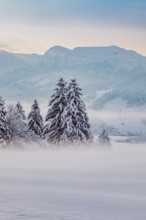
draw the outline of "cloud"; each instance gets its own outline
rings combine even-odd
[[[139,51],[141,53],[145,53],[146,19],[146,0],[78,0],[12,0],[4,0],[6,1],[0,0],[0,15],[1,37],[0,35],[1,44],[0,49],[11,51],[19,51],[27,53],[36,52],[42,53],[46,49],[51,46],[58,44],[63,45],[67,47],[86,46],[109,45],[113,44]]]
[[[10,50],[10,48],[8,44],[6,43],[0,42],[0,50]]]
[[[100,23],[103,25],[111,25],[124,26],[128,27],[146,29],[146,1],[140,0],[142,1],[136,0],[99,0],[60,0],[24,0],[26,1],[18,0],[13,0],[13,5],[11,0],[6,0],[4,1],[0,0],[0,18],[7,19],[12,22],[26,23],[26,25],[34,24],[39,25],[39,24],[50,25],[57,25],[59,22],[59,25],[64,26],[69,23],[71,25],[75,25],[78,23],[84,23],[84,24],[88,23],[96,25]]]
[[[0,42],[0,50],[11,52],[14,53],[12,52],[16,53],[20,51],[22,47],[22,45],[25,46],[25,43],[18,39],[10,39],[8,40],[6,41],[8,42]]]

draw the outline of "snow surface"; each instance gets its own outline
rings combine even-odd
[[[146,220],[146,149],[144,145],[118,144],[113,144],[112,149],[104,150],[98,148],[94,149],[67,150],[29,151],[0,151],[0,219],[5,220],[38,220],[100,220]]]

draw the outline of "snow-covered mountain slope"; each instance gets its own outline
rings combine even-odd
[[[98,137],[105,128],[110,136],[116,135],[114,136],[130,136],[129,140],[131,140],[132,136],[144,136],[146,141],[146,104],[139,106],[128,107],[126,101],[119,98],[117,98],[105,104],[103,109],[100,110],[88,109],[88,114],[90,119],[93,135]]]
[[[50,48],[44,55],[31,54],[33,55],[14,54],[0,51],[0,95],[6,99],[17,100],[31,100],[37,97],[42,100],[48,100],[59,77],[64,77],[67,81],[72,78],[76,78],[80,86],[83,90],[84,98],[92,108],[99,109],[109,102],[116,98],[121,98],[127,101],[129,106],[140,105],[144,104],[146,101],[146,58],[133,51],[129,51],[115,46],[105,47],[85,47],[81,48],[79,47],[72,50],[58,46]]]

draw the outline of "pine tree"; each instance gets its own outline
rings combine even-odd
[[[20,102],[19,101],[16,105],[16,107],[22,116],[23,120],[26,120],[25,111],[24,111],[22,106]]]
[[[54,94],[51,97],[51,99],[49,103],[49,108],[48,112],[46,116],[46,125],[44,129],[43,135],[44,137],[49,143],[56,144],[60,142],[60,137],[62,133],[62,114],[66,105],[66,83],[62,78],[58,81],[57,86],[58,87],[54,90]]]
[[[9,132],[6,120],[6,116],[5,105],[4,99],[3,101],[2,97],[0,97],[0,145],[4,146],[5,145],[9,142]]]
[[[108,136],[107,131],[106,133],[105,128],[100,135],[99,138],[99,145],[102,146],[111,146],[110,139]]]
[[[23,119],[23,117],[19,110],[18,109],[17,107],[12,104],[10,104],[9,106],[8,104],[7,111],[6,119],[8,128],[10,137],[10,141],[12,142],[13,141],[19,140],[21,140],[19,139],[24,140],[28,129],[27,125]]]
[[[28,122],[29,130],[35,133],[37,136],[42,137],[43,127],[43,121],[42,117],[40,113],[40,110],[37,100],[34,100],[34,104],[32,106],[31,111],[28,116]]]
[[[71,82],[69,85],[67,96],[67,106],[66,106],[62,115],[63,119],[62,120],[62,130],[61,141],[65,143],[76,145],[92,143],[93,138],[91,134],[89,120],[86,111],[85,105],[81,98],[82,92],[81,94],[81,90],[76,82],[75,78],[74,80],[71,80]]]

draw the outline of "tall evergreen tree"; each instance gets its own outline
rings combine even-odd
[[[24,111],[22,106],[20,102],[19,101],[16,105],[16,108],[22,116],[22,119],[25,120],[26,120],[25,111]]]
[[[40,113],[40,110],[37,100],[34,100],[34,104],[32,106],[31,111],[28,116],[28,122],[29,130],[35,133],[37,136],[42,137],[43,127],[43,121],[42,117]]]
[[[61,141],[65,142],[63,143],[76,144],[74,145],[86,144],[91,143],[93,138],[91,134],[89,120],[86,112],[86,108],[84,102],[82,101],[81,96],[82,95],[81,90],[76,82],[76,81],[74,78],[69,85],[68,93],[67,94],[67,98],[68,102],[66,107],[65,107],[63,115],[63,125],[62,123],[63,132],[61,136]]]
[[[9,132],[6,120],[6,116],[5,103],[3,99],[2,98],[1,96],[0,99],[0,145],[4,145],[9,142]]]
[[[10,138],[11,143],[13,141],[19,140],[21,140],[19,139],[24,140],[27,133],[28,128],[27,125],[23,119],[23,117],[19,110],[12,104],[10,104],[9,106],[8,104],[7,111],[6,120],[9,132]]]
[[[49,108],[48,112],[46,116],[46,125],[44,128],[43,137],[49,142],[53,144],[56,144],[60,142],[60,138],[62,131],[62,114],[64,111],[65,106],[66,108],[66,82],[62,78],[58,81],[56,89],[55,88],[54,93],[51,97],[51,99],[49,103]]]

